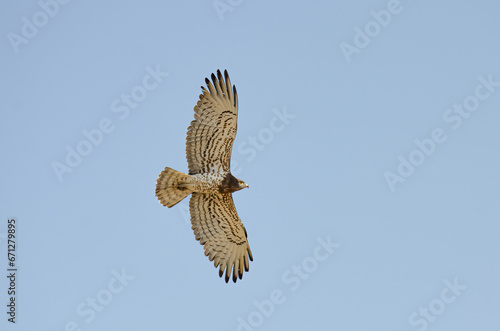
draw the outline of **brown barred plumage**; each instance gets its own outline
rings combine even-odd
[[[190,204],[191,222],[195,237],[204,247],[205,253],[218,269],[220,278],[225,272],[225,281],[228,282],[231,276],[234,283],[243,276],[243,271],[249,271],[249,263],[253,258],[247,239],[247,233],[236,211],[231,193],[249,186],[246,183],[234,177],[230,171],[231,152],[237,129],[238,101],[236,89],[231,83],[227,71],[224,71],[224,78],[218,69],[217,77],[212,73],[211,80],[205,79],[208,90],[203,87],[199,100],[194,108],[195,118],[188,127],[186,142],[186,155],[188,163],[189,175],[174,170],[167,167],[159,176],[156,187],[156,195],[161,204],[170,208],[192,193]]]

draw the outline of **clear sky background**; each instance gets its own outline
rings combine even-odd
[[[374,330],[397,331],[426,330],[498,330],[500,323],[499,158],[500,124],[500,4],[495,1],[243,1],[78,1],[33,0],[3,3],[0,15],[1,82],[0,161],[0,330],[53,331],[76,330]],[[186,200],[170,210],[160,205],[154,195],[156,178],[165,166],[186,172],[185,135],[205,77],[219,69],[227,69],[239,93],[239,125],[232,158],[234,173],[251,187],[234,194],[237,210],[246,227],[254,260],[240,282],[225,284],[190,230]],[[16,218],[16,324],[8,323],[7,219]]]

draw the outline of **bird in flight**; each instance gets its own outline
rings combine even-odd
[[[194,109],[194,118],[187,130],[186,153],[189,175],[166,167],[160,174],[156,184],[155,195],[163,206],[172,207],[192,193],[189,205],[192,227],[196,238],[204,248],[205,255],[219,268],[219,276],[222,277],[225,271],[225,280],[227,284],[232,274],[233,283],[242,278],[244,270],[249,271],[249,260],[254,261],[248,242],[246,230],[237,213],[231,193],[249,187],[245,182],[236,178],[231,174],[230,167],[231,152],[237,129],[238,101],[236,86],[232,86],[226,69],[223,77],[219,69],[217,75],[211,74],[211,81],[205,77],[207,88],[201,86],[202,92]]]

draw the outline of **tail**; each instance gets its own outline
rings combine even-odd
[[[161,204],[170,208],[178,203],[193,192],[182,184],[188,184],[190,180],[190,176],[188,175],[170,168],[166,167],[161,173],[157,181],[156,187],[155,194]]]

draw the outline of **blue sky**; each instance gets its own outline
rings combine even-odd
[[[500,323],[499,212],[500,71],[499,4],[493,1],[432,2],[428,1],[227,1],[84,1],[43,0],[5,3],[0,14],[1,48],[0,195],[0,270],[7,276],[7,220],[16,219],[16,326],[7,320],[9,279],[0,280],[1,330],[394,330],[497,330]],[[234,194],[235,205],[247,230],[254,260],[241,282],[226,284],[205,256],[190,227],[186,200],[170,210],[160,205],[154,195],[156,178],[165,166],[186,172],[185,136],[204,78],[219,69],[227,69],[239,95],[239,124],[232,158],[233,172],[251,187]]]

